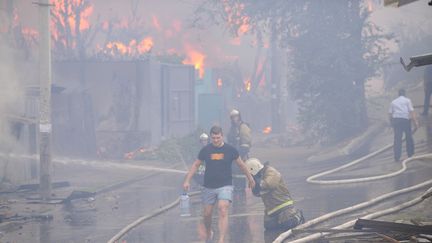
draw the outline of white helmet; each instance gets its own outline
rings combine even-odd
[[[206,133],[202,133],[199,138],[201,139],[199,140],[207,140],[209,138],[207,134]]]
[[[240,112],[238,110],[234,109],[230,112],[230,116],[235,116],[240,114]]]
[[[254,176],[265,166],[256,158],[250,158],[245,162],[246,164],[246,166],[250,173]]]

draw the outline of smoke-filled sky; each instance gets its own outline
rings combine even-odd
[[[256,47],[252,45],[253,38],[247,34],[240,39],[234,38],[221,26],[217,27],[213,26],[207,30],[190,29],[190,22],[196,8],[203,1],[197,0],[166,0],[160,1],[146,0],[113,1],[109,0],[90,0],[92,7],[86,14],[90,25],[103,24],[109,20],[115,19],[124,24],[129,21],[134,12],[140,21],[142,29],[153,41],[153,53],[170,52],[176,52],[180,54],[195,51],[204,55],[204,67],[212,67],[220,65],[224,62],[238,60],[245,73],[251,72]],[[420,0],[400,8],[388,7],[383,7],[381,1],[368,0],[369,8],[373,11],[372,20],[386,30],[395,33],[401,40],[414,41],[416,36],[432,32],[432,24],[430,20],[430,8],[427,4],[427,0]],[[37,7],[28,0],[16,0],[15,3],[17,15],[24,25],[37,30]],[[104,36],[100,33],[93,43],[100,48],[104,41]]]
[[[223,28],[226,26],[209,26],[209,29],[203,30],[191,29],[190,25],[194,12],[202,0],[164,0],[160,1],[148,0],[129,0],[125,1],[99,0],[89,1],[92,7],[86,11],[84,20],[86,20],[92,28],[99,25],[103,29],[107,27],[107,21],[114,20],[118,23],[117,27],[137,28],[129,24],[134,13],[139,21],[138,27],[142,32],[140,37],[136,39],[138,43],[144,39],[151,40],[152,54],[173,53],[186,56],[184,63],[191,64],[198,62],[205,68],[216,67],[228,62],[238,61],[245,78],[251,74],[257,47],[253,45],[253,37],[247,33],[238,38],[234,38]],[[432,22],[429,17],[432,9],[427,4],[427,0],[420,0],[399,8],[382,6],[382,1],[368,0],[366,2],[372,12],[371,20],[388,31],[395,33],[400,43],[407,42],[422,42],[416,38],[432,32]],[[16,14],[25,27],[37,30],[38,13],[35,5],[26,0],[15,0]],[[97,49],[103,48],[106,43],[106,36],[103,31],[96,36],[92,44]],[[130,37],[129,40],[122,40],[125,45],[130,45]],[[396,45],[393,52],[399,52]],[[423,42],[419,46],[425,46]]]
[[[101,26],[102,31],[98,33],[92,44],[98,49],[103,48],[106,40],[105,32],[107,27],[107,22],[111,20],[117,23],[114,27],[134,29],[138,25],[141,32],[141,37],[136,40],[138,43],[145,38],[151,38],[152,44],[152,54],[174,53],[186,56],[186,64],[193,64],[198,59],[202,59],[202,66],[207,67],[221,66],[225,62],[230,62],[238,60],[245,72],[250,72],[253,62],[254,48],[252,45],[252,37],[249,35],[242,36],[242,38],[234,38],[222,27],[209,26],[208,30],[199,30],[191,28],[191,20],[195,10],[201,1],[194,0],[188,1],[165,0],[161,1],[144,0],[140,1],[111,1],[95,0],[89,1],[93,7],[87,11],[85,20],[88,20],[91,26]],[[19,0],[15,2],[17,16],[25,26],[37,30],[37,8],[28,1],[23,0]],[[133,25],[131,20],[134,12],[140,23]],[[125,45],[129,45],[129,40],[122,40]],[[50,31],[56,31],[53,27]]]
[[[201,74],[207,68],[218,67],[227,63],[237,62],[245,79],[251,76],[257,52],[253,35],[246,33],[234,38],[224,26],[215,26],[209,25],[207,29],[191,29],[191,20],[196,9],[202,0],[92,0],[91,7],[87,9],[82,17],[84,29],[100,27],[100,30],[91,44],[94,52],[108,47],[106,37],[108,21],[115,21],[114,27],[124,31],[114,37],[115,41],[121,41],[126,45],[131,45],[132,39],[122,38],[121,33],[127,33],[128,29],[138,29],[140,33],[135,38],[135,43],[145,43],[144,49],[152,48],[151,55],[176,53],[185,57],[183,63],[192,64],[201,69]],[[416,68],[409,73],[403,72],[397,60],[400,55],[406,59],[411,56],[432,52],[430,42],[432,35],[431,7],[427,5],[428,0],[420,0],[399,8],[381,6],[383,1],[367,0],[366,5],[372,13],[371,20],[386,31],[395,34],[397,41],[392,44],[393,56],[390,61],[396,70],[411,79],[416,75],[420,76],[423,68]],[[5,130],[4,114],[22,114],[24,86],[38,84],[37,55],[37,45],[30,48],[33,53],[22,53],[12,39],[7,39],[4,35],[0,35],[0,115],[0,129]],[[38,27],[38,7],[28,0],[13,0],[14,10],[12,14],[15,24],[19,23],[26,34],[37,37]],[[8,19],[11,14],[6,7],[6,1],[0,1],[0,32],[5,33]],[[137,21],[133,26],[130,22],[134,15]],[[3,142],[8,140],[7,136],[0,134]],[[267,55],[265,46],[261,56]],[[57,30],[51,26],[51,32]],[[382,85],[378,85],[378,89],[382,89]]]
[[[119,29],[138,28],[142,31],[136,38],[137,44],[147,38],[151,40],[152,54],[171,53],[177,53],[185,56],[184,63],[191,64],[198,61],[203,68],[217,67],[234,61],[238,62],[244,77],[251,75],[256,52],[252,35],[246,33],[239,38],[235,38],[222,26],[211,26],[207,29],[192,29],[189,25],[194,13],[201,0],[127,0],[123,1],[109,0],[94,0],[89,2],[92,6],[83,14],[83,28],[100,26],[101,30],[92,43],[93,49],[103,48],[106,43],[106,28],[109,20],[115,20]],[[420,0],[400,8],[388,7],[383,7],[381,1],[368,0],[366,2],[372,12],[371,20],[386,30],[395,34],[399,42],[392,47],[396,57],[406,55],[419,55],[431,51],[427,42],[432,34],[431,7],[427,5],[428,0]],[[4,107],[17,97],[14,92],[23,78],[27,82],[37,83],[36,70],[31,71],[20,68],[20,60],[25,58],[13,50],[14,46],[2,39],[0,45],[2,55],[0,61],[2,94],[0,107]],[[38,8],[28,0],[13,0],[15,9],[14,17],[28,33],[37,32],[38,14]],[[398,46],[412,47],[413,51],[407,50],[398,56]],[[134,13],[139,23],[132,27],[130,22]],[[3,9],[1,19],[6,19],[7,10]],[[131,45],[130,40],[121,40],[126,45]],[[32,56],[37,60],[37,51]],[[422,72],[418,68],[412,72]],[[0,27],[4,27],[4,20]],[[6,5],[3,0],[2,7]],[[261,55],[266,55],[264,51]],[[27,77],[22,78],[23,74]]]

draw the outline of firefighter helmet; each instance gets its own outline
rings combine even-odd
[[[207,140],[209,138],[207,134],[206,133],[202,133],[199,138],[201,139],[199,140]]]
[[[249,172],[254,176],[265,166],[256,158],[250,158],[245,162],[246,164],[246,166]]]
[[[240,115],[240,112],[238,110],[234,109],[230,112],[230,116],[232,116],[230,117]]]

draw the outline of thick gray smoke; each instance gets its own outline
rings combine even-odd
[[[8,152],[12,151],[17,144],[17,139],[15,135],[13,135],[13,127],[16,126],[18,118],[23,115],[24,105],[24,101],[23,90],[18,73],[19,73],[19,51],[9,45],[9,37],[7,33],[1,33],[0,36],[0,111],[0,147],[1,151]]]
[[[13,182],[11,174],[15,165],[11,163],[8,157],[3,155],[19,151],[20,146],[17,137],[17,133],[12,132],[21,126],[17,121],[23,110],[23,92],[19,80],[17,65],[19,51],[14,48],[10,45],[10,31],[4,31],[8,28],[2,28],[3,32],[0,32],[0,114],[0,152],[2,156],[0,159],[0,188],[4,188],[9,182]],[[0,19],[3,20],[7,20],[6,15],[4,11],[0,11]],[[1,27],[8,26],[3,24],[8,23],[2,20]]]

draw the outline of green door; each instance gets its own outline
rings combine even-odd
[[[218,94],[213,94],[205,93],[203,94],[199,94],[198,99],[198,126],[208,131],[213,125],[222,125],[223,113],[223,101],[222,96]]]

